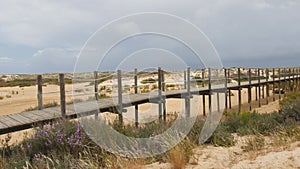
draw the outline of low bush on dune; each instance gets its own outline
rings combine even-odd
[[[15,80],[7,81],[0,81],[0,87],[17,87],[15,86],[24,87],[32,86],[36,85],[36,79],[13,79]],[[48,84],[59,85],[59,83],[58,79],[45,78],[44,80],[43,78],[43,84]],[[65,84],[72,84],[72,80],[66,78],[65,80]]]
[[[15,80],[4,82],[5,81],[1,82],[0,83],[0,87],[12,87],[19,86],[21,87],[32,86],[36,84],[35,79],[15,79]]]
[[[199,117],[196,121],[186,138],[180,143],[169,151],[161,155],[158,155],[152,158],[142,159],[129,159],[120,157],[112,154],[104,150],[92,141],[84,131],[78,122],[58,119],[51,123],[44,125],[35,128],[35,135],[26,138],[20,143],[9,146],[10,138],[10,134],[1,142],[2,146],[0,156],[0,168],[96,168],[130,168],[154,162],[170,162],[174,168],[183,168],[193,155],[193,150],[198,144],[201,131],[204,125],[204,119]],[[300,108],[299,96],[292,95],[288,97],[281,102],[281,111],[268,114],[259,114],[255,112],[225,113],[223,118],[216,130],[206,143],[211,145],[229,147],[235,145],[235,140],[232,133],[236,133],[241,136],[249,135],[254,136],[246,142],[247,144],[242,148],[246,151],[260,150],[265,145],[264,140],[264,136],[276,136],[277,140],[274,144],[280,145],[289,141],[300,140],[299,118]],[[112,127],[121,133],[131,137],[135,137],[144,138],[159,134],[167,130],[173,123],[176,118],[174,118],[165,123],[157,121],[142,125],[138,129],[131,125],[122,126],[116,122],[111,124]],[[187,120],[182,120],[183,125]]]

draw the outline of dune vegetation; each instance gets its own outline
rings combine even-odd
[[[193,149],[199,146],[198,141],[204,122],[203,117],[199,117],[191,130],[185,139],[179,144],[172,149],[165,153],[157,156],[145,159],[128,159],[110,153],[104,150],[93,142],[84,131],[79,122],[60,119],[57,119],[51,123],[35,127],[35,132],[32,136],[24,135],[23,141],[19,143],[11,144],[11,136],[9,133],[5,139],[1,141],[0,158],[0,168],[97,168],[139,168],[144,165],[150,164],[155,162],[170,163],[175,168],[183,168],[190,161],[194,154]],[[225,112],[221,122],[214,133],[205,144],[210,145],[226,147],[234,146],[236,143],[235,134],[239,137],[250,136],[243,148],[244,152],[258,151],[267,146],[284,146],[296,141],[300,141],[300,93],[289,93],[287,97],[280,102],[281,108],[278,112],[260,114],[253,112],[229,113]],[[172,120],[165,123],[157,121],[145,124],[137,130],[134,125],[121,126],[116,122],[111,124],[113,128],[126,135],[132,137],[147,137],[161,133],[168,129],[172,124]],[[266,136],[272,141],[265,141]]]

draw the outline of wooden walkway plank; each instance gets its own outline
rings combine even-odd
[[[21,125],[20,122],[17,121],[13,119],[6,115],[2,116],[1,115],[0,122],[4,124],[8,127],[12,127]]]
[[[41,116],[41,112],[39,115],[38,113],[36,114],[35,115],[34,111],[30,111],[32,112],[27,112],[19,113],[23,116],[31,119],[35,122],[41,120],[41,118],[43,118],[43,116]]]
[[[2,123],[1,121],[0,124],[0,128],[7,128],[8,126],[7,125]]]
[[[14,120],[19,122],[21,124],[29,124],[34,122],[34,120],[28,118],[23,116],[20,114],[11,114],[6,116],[10,117],[11,119],[15,119]]]

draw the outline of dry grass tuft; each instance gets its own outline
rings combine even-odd
[[[186,155],[184,151],[181,146],[177,146],[175,147],[170,151],[169,156],[169,161],[171,164],[173,169],[181,169],[185,168],[186,162],[187,162],[185,158],[185,154]]]
[[[254,151],[258,151],[263,149],[265,145],[265,139],[263,135],[258,134],[253,136],[252,136],[247,139],[246,141],[246,145],[241,147],[243,148],[242,149],[246,152]]]

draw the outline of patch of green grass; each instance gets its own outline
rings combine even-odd
[[[282,100],[280,102],[281,106],[287,106],[285,105],[290,106],[291,104],[295,104],[294,103],[299,101],[300,99],[300,92],[293,92],[291,93],[287,93],[286,97]]]
[[[226,115],[226,119],[223,123],[226,127],[227,125],[227,130],[232,133],[237,133],[243,136],[244,135],[249,135],[254,134],[257,132],[261,134],[266,135],[275,131],[277,127],[284,123],[284,119],[283,116],[278,113],[264,114],[259,114],[255,112],[243,112],[239,113],[230,113]]]

